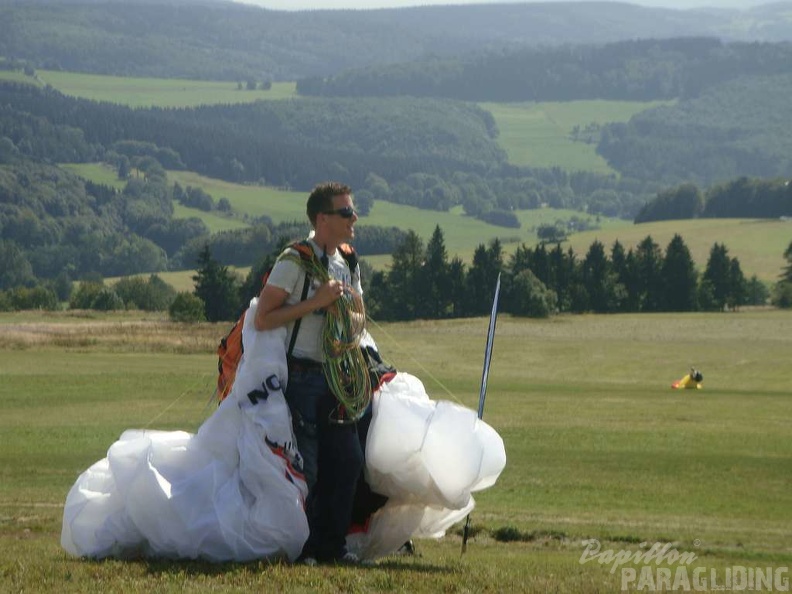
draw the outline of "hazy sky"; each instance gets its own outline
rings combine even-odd
[[[325,9],[351,8],[358,9],[367,9],[389,7],[403,7],[424,5],[475,4],[498,3],[530,3],[532,0],[235,0],[268,8],[278,10]],[[620,0],[628,3],[638,5],[682,9],[707,6],[722,8],[744,8],[772,2],[772,0]],[[567,2],[570,0],[540,0],[544,2]],[[602,1],[600,0],[581,0],[585,1]]]

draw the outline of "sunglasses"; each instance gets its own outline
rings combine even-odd
[[[345,207],[327,211],[323,211],[322,214],[331,215],[337,215],[348,220],[358,213],[356,211],[352,206],[347,206]]]

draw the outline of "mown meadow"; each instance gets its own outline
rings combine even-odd
[[[605,551],[636,553],[658,543],[697,557],[689,566],[719,575],[734,566],[788,571],[792,558],[792,447],[789,440],[789,419],[792,415],[790,311],[760,309],[718,314],[578,315],[535,320],[502,316],[498,321],[484,417],[504,438],[508,464],[495,486],[476,495],[472,536],[463,555],[459,525],[438,541],[417,541],[417,556],[393,556],[365,568],[292,566],[282,563],[211,564],[199,561],[131,560],[94,561],[69,558],[59,546],[62,503],[77,475],[101,457],[125,428],[196,430],[214,408],[210,401],[216,372],[214,347],[227,328],[221,324],[180,325],[144,313],[26,312],[1,314],[0,477],[0,591],[226,592],[262,590],[285,592],[611,592],[621,589],[621,569],[595,559],[581,562],[586,539],[597,539]],[[420,376],[433,398],[452,400],[474,408],[478,401],[487,319],[478,319],[369,325],[384,355],[401,370]],[[704,373],[703,390],[674,391],[669,386],[693,365]],[[676,571],[682,563],[667,560],[660,565]]]

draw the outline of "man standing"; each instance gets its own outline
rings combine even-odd
[[[357,483],[364,464],[364,454],[354,418],[350,418],[331,389],[323,367],[326,357],[323,339],[329,314],[342,296],[356,293],[362,295],[358,265],[351,269],[339,246],[352,239],[357,219],[350,188],[335,182],[326,182],[315,187],[307,200],[307,214],[314,231],[307,241],[321,265],[325,266],[329,279],[322,282],[304,266],[293,248],[287,249],[276,262],[260,295],[255,321],[255,328],[260,331],[287,325],[289,379],[285,396],[292,414],[295,436],[304,464],[304,470],[309,490],[307,509],[310,533],[301,557],[306,564],[314,565],[318,562],[358,562],[357,557],[346,550],[345,539],[350,522]]]

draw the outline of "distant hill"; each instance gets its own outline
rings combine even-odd
[[[223,80],[294,80],[311,76],[328,76],[349,68],[409,61],[430,56],[457,56],[484,51],[519,47],[610,42],[627,39],[712,36],[727,40],[770,41],[792,40],[792,2],[769,4],[746,11],[656,9],[615,2],[579,2],[415,7],[410,9],[283,12],[223,1],[159,1],[144,0],[79,2],[48,0],[22,2],[0,1],[0,55],[29,61],[34,67],[120,75],[195,78]]]

